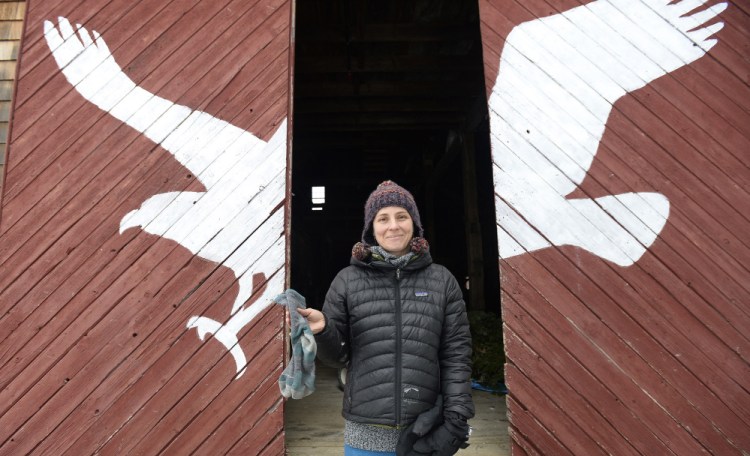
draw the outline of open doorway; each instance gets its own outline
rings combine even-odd
[[[292,186],[291,286],[307,298],[308,305],[320,309],[327,290],[335,274],[349,263],[352,245],[361,239],[364,201],[378,183],[389,178],[411,191],[417,202],[434,261],[444,265],[459,279],[469,311],[482,311],[499,316],[500,302],[497,243],[487,107],[477,0],[422,0],[417,2],[349,0],[307,0],[296,4],[294,59]],[[340,396],[334,410],[340,410]]]

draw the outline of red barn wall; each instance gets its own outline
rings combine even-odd
[[[174,454],[283,454],[283,405],[277,384],[284,357],[283,310],[267,303],[284,287],[286,167],[291,1],[181,0],[170,1],[28,0],[13,112],[0,226],[0,454],[149,454],[164,451]],[[85,28],[68,39],[66,19]]]
[[[168,2],[28,1],[0,218],[0,454],[106,454],[170,452],[277,454],[283,452],[282,405],[276,383],[283,360],[282,311],[262,305],[283,288],[285,246],[283,212],[287,176],[285,120],[289,115],[290,3],[180,0]],[[687,50],[651,46],[667,29],[627,15],[646,5],[645,15],[664,6],[659,2],[614,3],[614,10],[578,1],[532,1],[484,0],[480,2],[496,181],[511,431],[514,454],[740,454],[750,451],[750,416],[748,224],[748,63],[749,8],[733,2],[715,18],[704,16],[679,33],[722,21],[715,46],[693,35],[708,51],[692,60]],[[118,89],[95,71],[105,61],[75,72],[44,35],[45,20],[64,38],[59,16],[99,33],[125,76],[151,97],[123,105],[101,95]],[[227,166],[211,167],[199,150],[185,151],[185,142],[202,144]],[[234,163],[217,144],[247,146]],[[239,181],[253,184],[245,203],[238,203]],[[211,336],[210,322],[227,323],[221,336]],[[233,315],[235,301],[246,294],[250,302]],[[245,356],[249,368],[244,372],[234,356]],[[643,61],[628,61],[635,47]],[[588,150],[593,159],[575,155]]]
[[[746,2],[708,3],[718,15],[702,13],[680,22],[678,17],[706,10],[680,11],[688,2],[535,0],[481,0],[480,5],[493,148],[505,342],[508,360],[506,368],[513,454],[574,455],[594,454],[733,455],[750,454],[750,306],[750,244],[749,201],[750,101],[749,73],[750,11]],[[700,36],[701,28],[722,22],[723,29],[712,29],[715,46]],[[695,56],[687,37],[708,49],[703,56]],[[662,22],[645,17],[658,13]]]

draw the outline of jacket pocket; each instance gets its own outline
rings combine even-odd
[[[346,381],[344,387],[344,395],[343,408],[345,413],[350,413],[352,408],[352,401],[351,392],[353,388],[352,382],[354,378],[354,376],[350,369],[349,371],[348,369]]]

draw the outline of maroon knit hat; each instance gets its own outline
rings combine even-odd
[[[378,185],[376,189],[370,194],[365,204],[364,219],[364,225],[362,233],[362,242],[371,245],[378,245],[373,234],[373,228],[372,224],[375,217],[379,210],[385,207],[394,206],[402,207],[407,210],[411,217],[414,225],[414,236],[423,237],[423,230],[418,209],[411,193],[391,180],[387,180]]]

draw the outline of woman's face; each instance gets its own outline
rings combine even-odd
[[[401,256],[409,251],[409,244],[413,235],[413,222],[411,217],[406,209],[396,206],[390,206],[382,208],[378,211],[373,221],[373,230],[375,238],[378,244],[388,252],[396,256]]]

